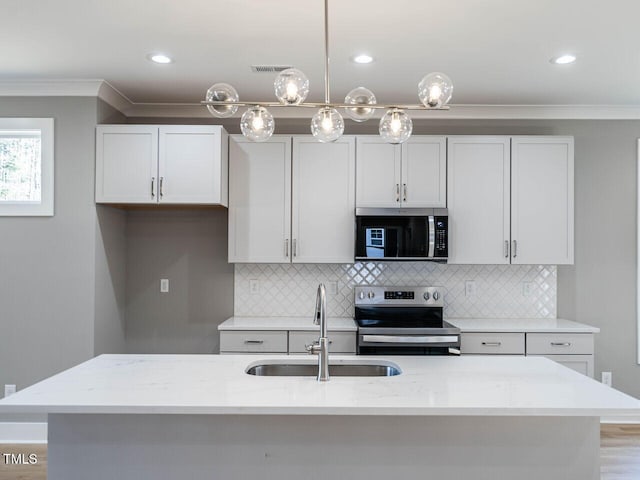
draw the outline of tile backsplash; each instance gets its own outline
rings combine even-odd
[[[324,282],[327,288],[327,305],[329,317],[352,317],[354,313],[354,285],[418,286],[422,285],[441,286],[445,303],[444,312],[445,318],[555,318],[557,298],[557,267],[537,265],[451,265],[423,262],[406,262],[380,263],[369,262],[350,264],[235,264],[235,275],[234,314],[240,316],[312,316],[318,282]],[[476,291],[474,295],[465,295],[465,281],[475,281]]]

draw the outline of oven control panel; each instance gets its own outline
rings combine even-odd
[[[355,305],[362,305],[391,306],[429,306],[440,307],[444,306],[443,291],[443,287],[400,287],[394,286],[390,287],[378,286],[355,286]]]

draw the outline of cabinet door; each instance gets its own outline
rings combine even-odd
[[[574,149],[572,137],[512,137],[512,215],[511,224],[512,246],[512,264],[572,264],[574,260]]]
[[[535,356],[543,356],[567,367],[577,372],[592,378],[594,377],[594,355],[532,355]]]
[[[227,155],[223,155],[223,139],[226,146],[227,137],[221,126],[160,126],[159,131],[159,189],[158,193],[160,203],[184,204],[218,204],[227,205],[227,193],[225,188],[227,173]]]
[[[400,176],[401,164],[401,148],[396,145],[392,145],[385,142],[377,136],[358,136],[357,141],[356,180],[356,207],[399,207],[401,198],[401,180]]]
[[[133,204],[148,203],[156,203],[158,190],[158,126],[111,125],[96,127],[96,203],[129,203]]]
[[[291,196],[291,138],[287,136],[274,136],[265,142],[258,143],[250,141],[238,134],[230,139],[229,174],[229,262],[272,263],[290,263]]]
[[[474,137],[448,137],[448,167],[447,202],[449,213],[449,264],[509,264],[510,176],[510,141],[508,137],[472,136]]]
[[[439,208],[446,208],[446,138],[434,136],[413,136],[401,146],[402,154],[401,179],[402,177],[401,202],[403,207]]]
[[[346,136],[332,143],[320,143],[312,137],[293,137],[292,193],[293,214],[292,219],[293,241],[293,262],[302,263],[350,263],[354,261],[355,232],[355,138]]]

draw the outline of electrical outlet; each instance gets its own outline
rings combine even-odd
[[[477,295],[476,294],[476,282],[473,280],[469,280],[465,282],[465,296],[469,297]]]
[[[337,281],[332,281],[328,282],[328,293],[332,295],[337,295],[338,291],[338,288]]]
[[[161,279],[160,282],[160,292],[163,293],[168,293],[169,291],[169,279]]]
[[[4,387],[4,397],[7,397],[11,395],[16,393],[17,389],[15,384],[5,384]]]
[[[249,281],[250,293],[253,294],[259,294],[260,290],[260,284],[259,280],[255,279],[250,279]]]
[[[524,297],[528,297],[531,295],[533,287],[533,282],[523,282],[522,289],[522,293]]]
[[[612,387],[612,372],[604,371],[602,373],[602,383],[610,387]]]

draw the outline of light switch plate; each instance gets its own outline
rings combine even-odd
[[[468,297],[475,296],[476,294],[476,282],[473,280],[467,280],[469,281],[465,281],[465,296]]]
[[[7,397],[11,395],[16,393],[17,389],[15,384],[5,384],[4,387],[4,397]]]
[[[259,294],[260,290],[260,281],[256,279],[250,279],[249,282],[249,289],[251,294]]]
[[[161,279],[160,284],[160,292],[163,293],[168,293],[169,291],[169,279]]]

